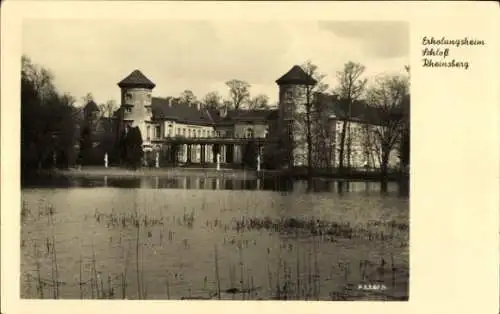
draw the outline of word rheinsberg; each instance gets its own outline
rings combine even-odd
[[[428,58],[424,58],[423,61],[423,67],[442,68],[462,68],[466,70],[469,68],[469,62],[465,61],[457,61],[453,59],[449,61],[432,61],[434,60]]]

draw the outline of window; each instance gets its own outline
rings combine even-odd
[[[161,138],[161,126],[156,126],[155,129],[155,137],[157,138]]]
[[[204,129],[203,128],[202,133],[203,138],[207,137],[206,136],[206,130]]]
[[[303,97],[305,94],[305,90],[302,88],[299,87],[295,89],[295,95],[298,97]]]
[[[132,94],[130,93],[126,93],[126,100],[131,100],[132,98]]]
[[[188,137],[191,137],[191,129],[188,129]]]
[[[254,136],[254,132],[252,128],[248,128],[246,132],[246,137],[249,138],[253,138]]]
[[[186,136],[186,130],[184,127],[182,130],[182,135],[185,136]]]
[[[131,113],[132,112],[132,108],[130,107],[126,107],[125,110],[127,113]]]
[[[150,126],[147,126],[146,131],[146,137],[149,142],[150,139]]]
[[[197,132],[198,137],[201,137],[201,129],[198,129]]]
[[[148,114],[151,114],[152,112],[152,108],[150,107],[146,107],[146,110]]]
[[[180,128],[176,128],[176,135],[180,135]]]

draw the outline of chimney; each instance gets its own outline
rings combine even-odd
[[[221,108],[219,110],[219,115],[220,117],[225,118],[227,114],[227,106],[221,106]]]

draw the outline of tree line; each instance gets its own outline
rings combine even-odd
[[[305,126],[305,139],[307,148],[308,172],[312,174],[313,168],[322,168],[331,166],[333,151],[332,130],[328,122],[332,109],[323,103],[313,99],[317,93],[334,95],[345,109],[337,118],[341,123],[338,167],[340,172],[351,167],[350,162],[352,137],[350,133],[351,113],[349,109],[357,102],[363,101],[370,106],[378,109],[379,125],[366,128],[364,136],[367,145],[376,151],[382,173],[387,174],[390,153],[397,149],[402,165],[409,165],[410,130],[409,107],[409,83],[410,71],[407,67],[407,75],[379,76],[370,86],[364,76],[365,67],[359,63],[347,62],[341,71],[336,72],[338,84],[333,89],[325,82],[326,74],[319,71],[319,67],[308,60],[301,67],[316,80],[317,84],[306,89],[306,101],[300,105],[305,107],[304,113],[294,118]],[[50,71],[33,63],[27,56],[23,56],[21,72],[21,164],[23,171],[31,171],[52,166],[67,167],[75,164],[83,158],[80,147],[92,147],[92,140],[85,137],[83,108],[76,105],[76,99],[69,94],[59,92],[54,85],[54,76]],[[184,90],[178,99],[183,103],[191,104],[199,102],[206,108],[247,109],[259,109],[270,108],[269,99],[266,95],[258,94],[252,97],[250,93],[251,85],[245,81],[234,79],[226,82],[229,97],[225,100],[217,91],[209,92],[199,101],[191,90]],[[119,158],[132,166],[138,166],[137,159],[139,155],[137,131],[131,133],[136,140],[128,141],[122,136],[117,143]],[[110,100],[98,106],[101,117],[111,119],[118,106],[115,100]],[[274,148],[272,156],[276,159],[287,147],[284,142]],[[89,92],[82,100],[86,103],[94,99]],[[128,151],[123,145],[128,145]]]
[[[302,66],[303,70],[317,81],[316,85],[306,86],[306,100],[295,105],[303,106],[305,110],[298,110],[294,117],[295,122],[305,129],[305,143],[294,143],[294,145],[306,144],[307,152],[307,169],[309,177],[313,176],[314,168],[330,168],[332,157],[336,155],[334,149],[338,149],[337,171],[342,174],[351,169],[351,157],[353,153],[353,137],[351,125],[353,116],[352,109],[354,105],[362,105],[367,110],[371,109],[375,124],[363,123],[362,134],[363,150],[375,155],[379,165],[383,184],[387,183],[391,153],[397,152],[402,168],[409,166],[410,148],[410,69],[405,65],[406,75],[378,75],[370,85],[364,76],[366,68],[362,64],[351,61],[345,63],[343,68],[336,73],[337,86],[331,88],[325,82],[326,74],[320,72],[318,66],[307,60]],[[336,115],[335,119],[341,124],[339,144],[332,133],[337,131],[330,125],[330,116],[333,111]],[[317,97],[318,93],[334,97],[335,102],[322,102]],[[328,106],[340,106],[334,111]]]

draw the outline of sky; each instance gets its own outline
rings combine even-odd
[[[44,20],[24,20],[22,50],[34,63],[51,70],[55,78],[54,83],[61,93],[68,92],[80,101],[90,91],[97,103],[120,99],[120,92],[117,83],[137,68],[156,84],[152,95],[156,97],[178,96],[185,90],[192,90],[199,100],[208,92],[217,91],[224,99],[229,97],[225,82],[232,79],[243,80],[251,84],[250,95],[266,94],[272,103],[277,102],[278,88],[274,81],[295,65],[300,65],[308,60],[319,66],[319,71],[327,75],[325,81],[332,88],[338,85],[337,74],[348,61],[358,62],[366,66],[365,77],[372,80],[376,75],[405,73],[404,66],[409,64],[409,26],[407,22],[331,21],[269,21],[241,22],[205,20],[196,21],[180,20],[103,20],[48,19]]]

